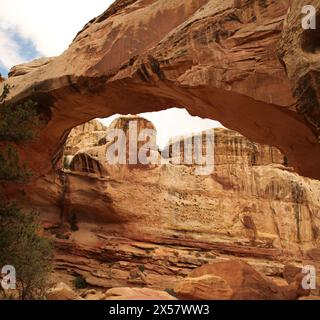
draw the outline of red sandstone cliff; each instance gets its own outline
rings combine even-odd
[[[317,56],[303,52],[303,59],[297,69],[295,65],[295,53],[304,34],[299,31],[290,33],[291,25],[297,27],[302,4],[311,4],[307,0],[292,1],[202,0],[174,0],[170,1],[154,0],[117,0],[111,7],[98,17],[91,20],[76,37],[68,49],[60,57],[39,60],[13,69],[8,80],[0,85],[9,85],[11,89],[7,101],[18,102],[28,97],[37,100],[44,117],[47,122],[37,143],[25,153],[26,158],[32,154],[31,164],[40,174],[48,172],[61,156],[61,148],[71,128],[90,119],[119,113],[124,114],[158,110],[171,106],[186,107],[191,114],[218,120],[227,127],[235,130],[255,141],[276,146],[285,154],[298,172],[309,177],[319,178],[320,147],[316,127],[319,119],[318,108],[318,87],[313,85],[313,61]],[[304,113],[309,93],[313,92],[311,109]],[[299,81],[306,84],[307,92],[294,89]],[[285,44],[276,52],[281,38]],[[315,0],[311,3],[319,9],[319,1]],[[287,17],[288,21],[284,29],[283,24]]]
[[[47,230],[57,243],[56,276],[65,280],[80,273],[93,287],[138,286],[159,289],[172,288],[195,268],[205,264],[241,257],[266,276],[283,281],[283,266],[289,261],[319,265],[319,181],[298,176],[289,165],[304,176],[319,179],[320,156],[319,133],[319,54],[317,33],[305,32],[300,28],[301,6],[309,3],[320,9],[319,0],[275,1],[219,0],[117,0],[108,10],[87,24],[61,56],[41,59],[12,68],[9,79],[0,82],[0,91],[7,85],[11,91],[5,102],[17,103],[29,98],[37,100],[44,124],[38,141],[21,152],[39,175],[28,187],[29,202],[25,206],[35,205],[41,212]],[[150,166],[108,166],[104,161],[105,143],[100,138],[102,127],[94,134],[69,137],[69,154],[78,153],[65,163],[72,170],[55,172],[61,164],[64,143],[73,127],[96,117],[161,110],[169,106],[185,107],[192,114],[217,120],[247,137],[226,129],[217,130],[215,136],[215,172],[207,176],[194,176],[194,165],[157,164]],[[229,297],[236,286],[225,279],[216,279]],[[152,127],[150,123],[141,121],[143,126]],[[196,286],[208,286],[201,280]],[[126,120],[113,124],[121,127]]]
[[[215,145],[215,163],[214,172],[207,176],[195,176],[195,165],[174,164],[170,161],[149,166],[110,165],[106,161],[105,154],[108,143],[94,146],[94,137],[101,137],[108,129],[90,134],[90,130],[98,126],[87,125],[73,131],[68,141],[77,141],[77,135],[88,137],[87,143],[82,139],[83,149],[77,150],[71,162],[71,170],[65,170],[64,187],[59,180],[48,177],[38,182],[33,188],[38,192],[30,194],[33,203],[43,212],[47,212],[45,225],[56,240],[58,251],[56,262],[58,278],[66,280],[70,275],[77,274],[84,276],[89,284],[95,287],[111,288],[117,286],[139,286],[157,289],[173,288],[193,269],[204,264],[239,257],[248,262],[263,274],[281,281],[283,267],[287,262],[319,264],[319,195],[320,185],[318,181],[302,177],[292,171],[283,155],[277,149],[254,143],[235,132],[227,129],[217,129],[213,130]],[[114,121],[112,127],[128,127],[128,121],[140,120],[138,129],[153,128],[152,124],[143,118],[123,117]],[[56,199],[47,197],[56,193]],[[72,230],[75,222],[78,230]],[[67,150],[73,150],[69,144]]]

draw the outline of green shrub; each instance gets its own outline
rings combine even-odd
[[[34,211],[27,212],[20,207],[16,202],[7,200],[5,194],[0,194],[0,265],[13,265],[16,270],[17,293],[16,298],[27,300],[44,298],[48,283],[49,275],[52,269],[51,265],[52,257],[52,243],[46,238],[41,236],[42,230],[38,216]],[[21,163],[17,146],[33,140],[37,137],[37,130],[41,123],[37,110],[37,104],[31,100],[26,101],[20,104],[14,105],[5,101],[9,94],[10,88],[6,83],[0,95],[0,178],[1,190],[5,190],[6,183],[24,183],[28,181],[31,175],[26,163]]]
[[[3,200],[0,203],[0,260],[3,264],[15,266],[17,278],[17,288],[19,292],[19,298],[23,300],[30,300],[44,297],[45,291],[48,284],[48,276],[51,271],[52,247],[52,243],[47,239],[39,235],[41,228],[39,224],[39,218],[35,212],[26,212],[19,208],[17,204],[7,202]]]
[[[83,289],[87,288],[87,283],[85,279],[81,276],[77,276],[74,280],[74,285],[76,289]]]

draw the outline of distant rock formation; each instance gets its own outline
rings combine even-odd
[[[139,285],[159,290],[171,289],[196,267],[224,259],[241,257],[260,272],[278,281],[283,281],[283,269],[287,262],[295,261],[300,266],[304,263],[320,266],[320,260],[318,256],[320,221],[317,213],[320,207],[319,191],[320,182],[302,177],[293,172],[285,156],[275,148],[254,143],[237,133],[227,129],[216,129],[212,131],[215,145],[214,172],[207,176],[195,176],[195,165],[175,164],[169,161],[151,166],[110,165],[106,161],[105,155],[107,143],[100,146],[86,146],[96,144],[100,136],[91,135],[86,130],[96,129],[95,125],[87,125],[71,134],[73,140],[78,145],[77,131],[80,137],[89,137],[80,142],[86,147],[77,151],[72,160],[74,166],[65,172],[68,182],[67,211],[63,210],[65,217],[61,220],[60,210],[44,191],[55,186],[56,190],[49,193],[59,195],[60,183],[49,176],[36,184],[37,198],[32,195],[34,203],[47,213],[45,224],[57,237],[57,268],[62,274],[71,272],[83,276],[91,286],[110,288],[117,286]],[[139,119],[139,128],[153,128],[153,124],[140,117],[131,116],[117,118],[110,127],[121,129],[129,128],[129,122]],[[71,232],[70,216],[77,224],[77,232]],[[219,294],[225,299],[230,293],[226,286]],[[207,286],[207,279],[201,279],[201,285]],[[64,220],[64,227],[56,229]],[[176,143],[183,141],[182,136]]]
[[[103,140],[105,138],[106,134],[107,127],[106,127],[100,122],[96,120],[92,120],[83,124],[72,129],[65,144],[64,151],[64,156],[75,155],[79,151],[87,148],[105,144]]]
[[[320,205],[318,194],[320,187],[320,182],[303,178],[294,173],[286,161],[286,157],[275,148],[251,142],[239,134],[227,129],[215,129],[212,133],[214,137],[214,171],[208,176],[195,176],[195,165],[161,163],[160,154],[158,164],[150,168],[146,166],[131,167],[109,164],[106,159],[106,149],[114,141],[107,141],[105,145],[80,149],[71,162],[70,189],[71,198],[77,199],[76,207],[82,206],[84,216],[91,217],[97,212],[104,212],[104,206],[111,205],[114,218],[129,221],[132,228],[130,233],[135,234],[133,225],[143,219],[146,224],[145,233],[160,239],[164,236],[185,239],[196,239],[206,242],[210,236],[210,242],[222,238],[231,245],[235,240],[246,252],[248,246],[265,256],[269,250],[271,255],[278,255],[284,250],[298,255],[302,248],[309,249],[316,247],[320,240],[317,230],[320,226],[320,221],[316,213]],[[80,179],[77,172],[106,178],[99,183],[108,186],[108,179],[118,179],[120,184],[111,188],[103,187],[103,194],[107,195],[106,204],[102,201],[99,208],[92,207],[89,212],[83,209],[87,203],[92,203],[92,199],[86,197],[88,191],[83,190],[81,199],[76,193],[79,186],[86,187],[85,183],[75,183]],[[140,117],[131,116],[117,118],[107,130],[114,128],[128,130],[130,122],[138,121],[138,133],[144,128],[154,128],[152,123]],[[82,140],[82,145],[97,144],[99,137],[92,139],[93,135],[80,130],[80,137],[89,136],[88,141]],[[148,203],[144,209],[140,206],[144,202],[141,196],[153,199],[152,203]],[[180,152],[183,152],[183,137],[175,143],[181,144]],[[127,160],[130,155],[128,144],[126,150]],[[72,133],[74,141],[81,138]],[[125,198],[120,197],[122,193],[128,194]],[[89,125],[85,127],[90,131],[93,127]],[[159,229],[159,221],[163,221],[162,227]],[[128,181],[125,185],[119,181]],[[153,147],[156,153],[156,142]],[[140,141],[140,147],[145,143]],[[142,217],[137,216],[138,211]]]
[[[90,154],[90,150],[98,149],[96,147],[102,146],[106,144],[106,132],[107,128],[100,122],[96,120],[93,120],[82,125],[78,126],[71,130],[65,145],[63,155],[63,164],[64,168],[69,169],[69,168],[73,171],[88,173],[97,173],[101,176],[105,175],[99,161],[96,156]]]
[[[124,160],[125,164],[131,167],[144,165],[139,162],[139,152],[143,151],[149,158],[153,154],[156,160],[159,156],[158,147],[156,143],[156,130],[153,124],[149,121],[139,116],[121,116],[114,120],[107,129],[99,122],[94,120],[88,123],[75,128],[71,132],[67,140],[64,151],[65,167],[75,172],[96,173],[101,177],[106,176],[109,171],[114,171],[116,166],[108,164],[107,157],[107,151],[112,145],[116,143],[118,138],[109,134],[113,130],[122,130],[125,139]],[[139,138],[145,129],[150,129],[148,137],[144,137],[140,142]]]

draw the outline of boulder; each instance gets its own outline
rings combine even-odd
[[[70,287],[66,284],[62,282],[60,282],[54,287],[49,289],[47,292],[46,296],[48,300],[76,300],[80,298],[76,292]]]
[[[106,300],[176,300],[176,298],[172,296],[168,293],[164,291],[155,290],[146,288],[135,288],[123,287],[121,288],[115,288],[111,289],[106,292]]]
[[[229,285],[225,280],[220,277],[213,275],[205,275],[197,277],[188,277],[178,283],[178,284],[174,289],[180,299],[189,300],[230,300],[233,294],[233,291]]]
[[[105,300],[106,296],[105,293],[97,291],[93,289],[85,291],[82,295],[81,293],[81,297],[85,299],[86,300]]]
[[[283,272],[283,276],[286,281],[290,284],[290,283],[294,282],[297,276],[297,275],[301,274],[302,268],[295,265],[296,264],[289,263],[284,266]]]
[[[257,271],[246,262],[239,260],[228,260],[226,261],[220,261],[205,265],[194,270],[179,284],[175,288],[178,298],[186,299],[201,299],[206,296],[209,299],[253,300],[291,300],[296,299],[301,296],[305,296],[309,293],[301,289],[301,284],[297,281],[288,286],[281,287]]]

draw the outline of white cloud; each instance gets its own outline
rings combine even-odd
[[[19,33],[21,37],[31,40],[34,44],[36,49],[44,56],[52,56],[61,54],[69,45],[79,30],[90,20],[101,13],[114,1],[112,0],[42,0],[0,0],[0,30],[14,30]],[[16,59],[12,59],[12,63],[9,59],[6,66],[11,63],[15,64]]]
[[[19,45],[11,39],[9,35],[5,32],[0,29],[0,63],[5,67],[8,69],[12,66],[23,62],[23,58],[19,53]]]

